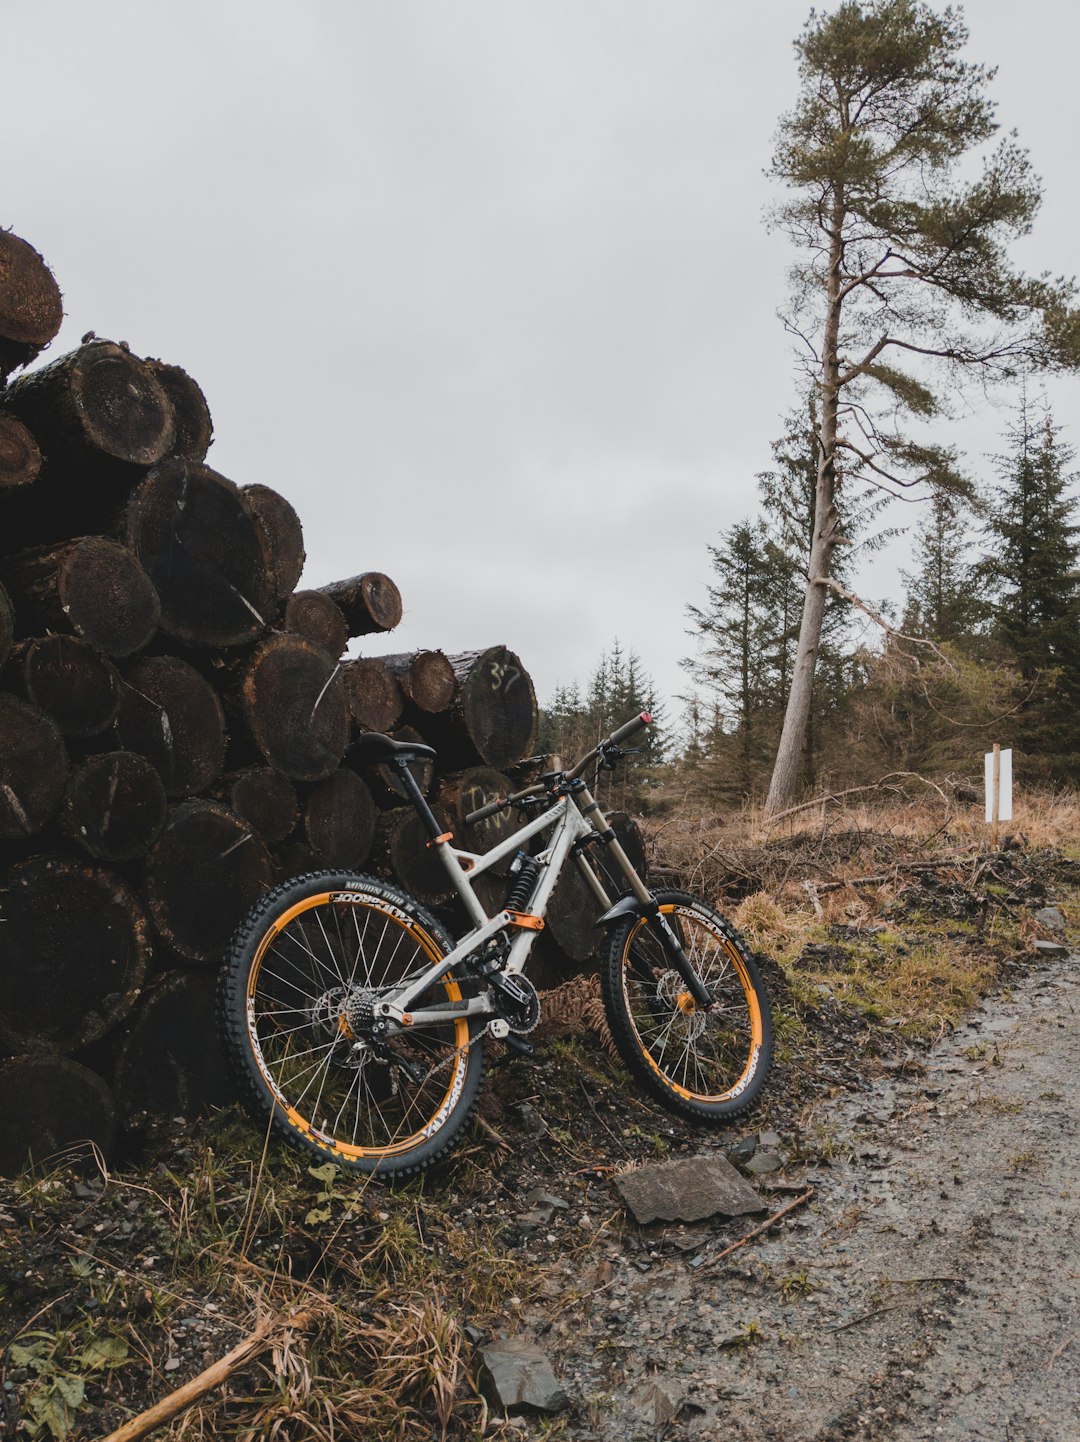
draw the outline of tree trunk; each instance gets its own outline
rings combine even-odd
[[[3,566],[3,576],[17,605],[20,636],[40,634],[47,630],[75,633],[115,658],[127,657],[147,645],[156,631],[161,611],[157,592],[135,555],[120,543],[94,535],[12,556]]]
[[[51,635],[34,639],[16,648],[15,668],[20,665],[28,701],[51,719],[66,737],[85,738],[100,734],[115,722],[120,706],[122,683],[115,666],[100,650],[82,639],[68,635]]]
[[[267,763],[293,780],[312,781],[326,779],[339,766],[350,736],[341,669],[326,651],[301,636],[281,632],[269,638],[256,651],[242,683],[242,705],[250,733]]]
[[[172,971],[157,979],[139,1003],[129,1023],[115,1064],[114,1089],[121,1117],[128,1126],[142,1114],[193,1119],[214,1108],[225,1106],[236,1096],[217,1037],[215,1023],[215,977],[209,973]]]
[[[204,466],[180,461],[168,461],[154,469],[131,496],[127,510],[127,540],[161,597],[161,630],[193,647],[230,647],[250,642],[262,636],[278,606],[272,584],[275,560],[262,525],[237,485]]]
[[[318,590],[305,590],[291,594],[286,604],[284,616],[284,630],[307,637],[337,659],[344,652],[348,641],[348,628],[340,607]]]
[[[32,246],[9,231],[0,230],[0,384],[11,371],[30,362],[58,333],[63,317],[62,297],[56,282],[42,257]]]
[[[0,1039],[11,1051],[74,1051],[100,1038],[130,1010],[143,983],[150,954],[146,917],[133,894],[112,873],[78,860],[42,855],[10,868],[0,885],[4,937],[0,958],[0,989],[5,1001],[0,1013]]]
[[[82,1170],[98,1171],[94,1150],[107,1162],[111,1160],[116,1138],[116,1112],[112,1091],[101,1077],[81,1064],[55,1055],[19,1056],[0,1062],[0,1175],[12,1177],[29,1168],[44,1170],[59,1157],[67,1167],[77,1162]]]
[[[270,561],[269,585],[278,609],[295,589],[305,562],[305,553],[301,521],[290,502],[270,487],[258,484],[244,486],[241,492],[247,507],[262,531]]]
[[[62,830],[96,859],[115,862],[133,860],[145,855],[165,824],[167,812],[166,794],[159,774],[150,762],[134,752],[114,751],[90,758],[74,772],[68,784],[60,814]]]
[[[828,287],[828,302],[822,366],[822,414],[813,530],[808,569],[808,578],[790,691],[765,809],[768,817],[790,806],[797,792],[800,765],[813,698],[813,685],[826,599],[826,587],[820,582],[829,577],[840,522],[835,507],[839,390],[839,332],[841,316],[842,198],[838,194],[834,206]]]
[[[345,616],[351,637],[393,630],[402,618],[402,603],[399,589],[388,576],[377,572],[370,572],[347,579],[329,583],[319,589],[339,606]]]
[[[357,730],[386,734],[399,722],[404,704],[404,700],[400,687],[381,659],[363,658],[341,662],[349,713]]]
[[[456,681],[454,670],[448,658],[440,650],[421,650],[416,652],[390,655],[380,658],[398,682],[407,706],[421,713],[438,713],[444,711],[451,703],[455,695]],[[413,717],[419,724],[423,724],[420,717]]]
[[[16,492],[18,488],[32,485],[41,470],[42,460],[40,449],[26,426],[13,416],[0,412],[0,507],[8,494]]]
[[[67,753],[60,732],[53,722],[34,707],[12,696],[0,693],[0,840],[22,840],[41,831],[58,809],[67,779],[68,765]]]
[[[174,439],[168,453],[172,458],[194,462],[203,462],[213,437],[212,420],[204,394],[193,378],[180,367],[155,359],[146,358],[143,362],[164,391],[173,408],[175,423]]]
[[[160,773],[167,795],[180,798],[206,789],[222,771],[226,744],[224,716],[220,700],[210,684],[192,667],[174,656],[140,658],[128,669],[115,730],[123,747],[147,758]]]
[[[456,682],[455,695],[450,707],[425,724],[426,735],[439,752],[440,765],[455,769],[483,763],[501,770],[530,751],[535,735],[538,714],[532,682],[517,656],[502,646],[450,656]]]
[[[342,768],[312,788],[305,811],[305,832],[311,847],[321,865],[353,870],[361,869],[370,855],[375,835],[378,812],[368,787],[354,771]]]
[[[183,802],[172,814],[150,855],[145,886],[153,924],[167,943],[181,956],[193,961],[218,965],[240,920],[272,883],[271,861],[264,845],[240,819],[219,804],[204,800]]]

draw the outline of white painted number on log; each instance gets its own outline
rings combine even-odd
[[[492,678],[492,690],[498,690],[505,683],[504,689],[509,690],[516,680],[520,678],[520,671],[514,666],[492,661],[489,665]]]

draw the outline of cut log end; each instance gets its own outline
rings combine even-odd
[[[397,586],[390,577],[378,572],[370,572],[347,579],[330,583],[318,589],[339,606],[345,616],[349,629],[349,635],[353,637],[392,630],[400,623],[403,612],[401,596]]]
[[[13,416],[0,412],[0,498],[20,487],[31,485],[39,474],[42,463],[41,452],[29,429]]]
[[[213,438],[212,420],[204,394],[195,380],[180,367],[155,359],[146,359],[144,363],[164,391],[172,406],[175,418],[175,436],[169,454],[178,459],[201,462],[205,457]]]
[[[96,1170],[96,1155],[109,1162],[116,1139],[116,1111],[112,1093],[105,1081],[83,1065],[59,1056],[16,1056],[0,1063],[0,1175],[9,1176],[62,1163]]]
[[[344,652],[348,639],[348,627],[340,608],[328,597],[318,590],[304,590],[292,594],[286,604],[284,619],[285,630],[307,637],[336,658]]]
[[[42,257],[32,246],[11,232],[0,230],[0,377],[29,361],[56,336],[63,319],[62,297],[58,285]]]

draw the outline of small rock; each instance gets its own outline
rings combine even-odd
[[[1070,949],[1062,943],[1055,941],[1036,939],[1032,944],[1034,950],[1045,956],[1061,956],[1068,955]]]
[[[765,1210],[763,1201],[723,1156],[697,1156],[656,1165],[645,1166],[615,1177],[615,1185],[624,1202],[638,1222],[643,1225],[657,1220],[696,1222],[718,1214],[737,1216]]]
[[[1066,923],[1064,915],[1057,907],[1048,906],[1040,909],[1034,913],[1034,919],[1038,924],[1060,936],[1064,936]]]
[[[757,1148],[758,1142],[757,1138],[753,1136],[746,1136],[726,1151],[727,1159],[734,1164],[745,1164],[754,1154]]]
[[[757,1141],[758,1147],[768,1150],[776,1150],[780,1148],[782,1141],[780,1134],[772,1130],[759,1133],[757,1137]]]
[[[523,1232],[530,1233],[549,1224],[554,1217],[554,1208],[549,1206],[537,1206],[516,1215],[514,1219],[516,1225]]]
[[[650,1429],[664,1429],[676,1418],[682,1407],[686,1389],[683,1383],[673,1378],[658,1375],[652,1377],[633,1394],[633,1403]]]
[[[785,1162],[781,1153],[773,1150],[760,1150],[745,1164],[745,1168],[751,1175],[762,1175],[780,1170]]]
[[[520,1336],[499,1341],[481,1349],[481,1387],[491,1400],[508,1411],[523,1411],[556,1412],[568,1406],[568,1397],[555,1376],[547,1355],[527,1337]]]
[[[535,1186],[525,1196],[526,1203],[531,1207],[545,1206],[557,1210],[569,1209],[569,1203],[564,1199],[547,1191],[542,1186]]]

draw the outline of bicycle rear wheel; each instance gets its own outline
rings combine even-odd
[[[612,1037],[622,1058],[643,1088],[674,1113],[719,1122],[746,1110],[760,1094],[771,1066],[773,1043],[771,1011],[766,988],[739,934],[719,912],[699,899],[679,892],[657,892],[656,899],[696,971],[715,999],[708,1011],[697,1006],[655,932],[643,916],[629,916],[613,927],[601,968],[602,992]]]
[[[409,896],[377,880],[349,873],[323,872],[297,877],[267,895],[249,914],[235,936],[218,989],[218,1016],[225,1047],[245,1104],[255,1117],[292,1145],[354,1172],[403,1176],[429,1166],[450,1147],[475,1106],[484,1074],[483,1042],[464,1017],[449,1017],[441,1024],[379,1036],[373,1005],[452,950],[452,942],[436,921]],[[414,1002],[417,1008],[452,1004],[461,1000],[459,983],[447,972]]]

